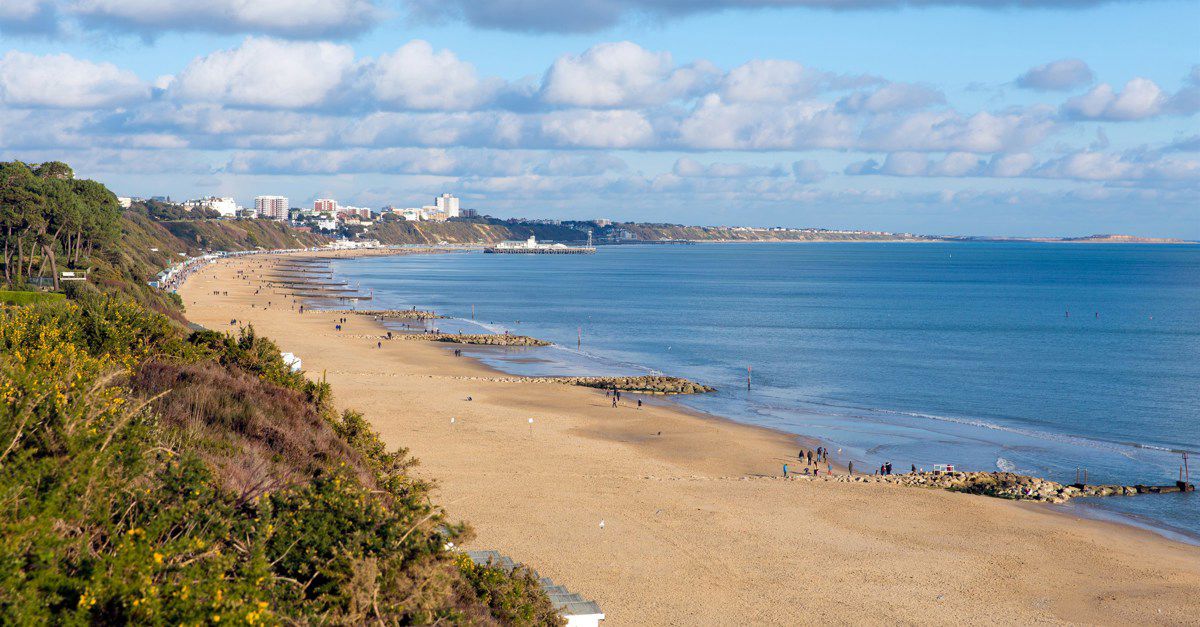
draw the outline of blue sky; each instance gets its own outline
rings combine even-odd
[[[482,5],[465,0],[313,0],[189,3],[182,0],[0,0],[0,147],[3,159],[63,159],[124,195],[232,195],[245,205],[257,194],[284,194],[300,205],[324,196],[368,206],[423,204],[442,190],[460,194],[465,205],[501,216],[639,219],[688,223],[844,227],[939,233],[1047,235],[1117,232],[1200,239],[1200,2],[1045,0],[1002,3],[980,0],[712,0],[700,4],[660,0],[496,0]]]

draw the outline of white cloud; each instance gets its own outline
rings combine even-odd
[[[966,116],[951,110],[920,112],[904,115],[885,115],[874,118],[864,128],[859,146],[865,149],[897,151],[953,151],[988,153],[1023,150],[1038,144],[1058,129],[1059,123],[1054,119],[1050,110],[1043,106],[994,113],[981,112]]]
[[[828,175],[817,160],[798,160],[792,163],[792,173],[795,180],[800,183],[809,183],[821,181]]]
[[[768,104],[726,103],[718,95],[712,94],[703,99],[697,108],[679,123],[679,142],[682,146],[695,149],[742,150],[750,149],[767,150],[825,148],[842,148],[852,146],[857,129],[853,119],[836,112],[832,104],[815,101],[804,101],[788,105],[777,106]]]
[[[9,106],[24,107],[77,108],[83,109],[119,106],[149,99],[149,87],[130,71],[121,69],[110,63],[99,63],[78,59],[67,54],[57,54],[41,56],[18,51],[8,51],[0,60],[0,100]]]
[[[543,117],[541,121],[541,132],[552,144],[567,147],[620,148],[631,148],[652,145],[654,137],[653,128],[647,119],[639,112],[622,110],[602,111],[586,111],[554,112]]]
[[[888,155],[881,167],[874,159],[855,163],[847,167],[846,174],[853,175],[871,174],[904,177],[982,177],[1063,179],[1112,183],[1136,181],[1177,181],[1200,182],[1200,161],[1160,155],[1143,155],[1135,153],[1117,153],[1081,150],[1039,163],[1033,155],[1022,153],[996,156],[989,162],[969,153],[949,153],[941,161],[931,162],[925,153],[894,152]]]
[[[1094,80],[1094,75],[1091,69],[1084,61],[1077,59],[1063,59],[1032,68],[1017,78],[1016,82],[1019,87],[1030,89],[1046,91],[1064,91],[1091,84]]]
[[[556,60],[546,73],[540,95],[542,100],[552,105],[603,108],[659,104],[690,96],[709,83],[716,71],[710,64],[704,63],[676,67],[669,52],[651,52],[631,42],[621,41],[595,45],[579,55],[565,55]]]
[[[412,40],[391,53],[385,54],[374,61],[365,73],[370,91],[381,105],[409,109],[444,110],[467,110],[476,108],[492,100],[504,83],[498,79],[481,79],[473,65],[462,61],[450,50],[435,51],[427,41]]]
[[[784,60],[753,60],[731,70],[722,80],[720,87],[720,94],[723,101],[733,103],[789,103],[817,92],[827,77],[826,73],[808,68],[797,62]]]
[[[922,109],[932,105],[945,103],[945,96],[939,91],[927,86],[904,83],[890,83],[870,93],[859,92],[846,97],[839,101],[839,107],[847,111],[873,113]]]
[[[1116,92],[1108,83],[1097,85],[1085,94],[1069,99],[1063,106],[1064,112],[1070,117],[1082,119],[1120,121],[1139,120],[1159,115],[1169,98],[1158,85],[1149,79],[1139,77],[1129,80],[1120,92]]]
[[[235,49],[217,51],[193,60],[176,78],[169,91],[176,98],[186,101],[215,102],[238,106],[280,108],[284,109],[314,107],[325,103],[343,84],[355,64],[353,50],[347,46],[325,43],[290,42],[267,38],[250,37]]]

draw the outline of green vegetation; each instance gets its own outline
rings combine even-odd
[[[57,292],[61,270],[73,270],[87,276],[87,281],[64,286],[72,293],[118,292],[155,311],[182,320],[178,301],[149,287],[146,283],[171,263],[206,250],[221,251],[306,247],[326,242],[324,237],[291,229],[282,223],[264,220],[206,220],[203,213],[185,212],[177,205],[147,201],[122,212],[113,193],[96,181],[74,179],[72,169],[59,161],[33,165],[15,161],[0,163],[0,236],[4,244],[2,284],[14,290],[25,290],[32,283],[47,284]],[[187,214],[192,220],[174,220]]]
[[[86,243],[105,279],[70,289],[69,298],[17,306],[0,305],[0,527],[0,623],[216,623],[561,624],[561,620],[531,574],[477,566],[446,546],[470,538],[469,527],[449,520],[431,498],[430,485],[411,474],[416,461],[403,450],[389,451],[359,413],[334,411],[328,386],[289,370],[276,345],[247,328],[234,335],[205,331],[189,332],[178,321],[178,304],[168,299],[151,300],[131,278],[153,263],[154,255],[121,247],[131,236],[157,238],[156,223],[124,220],[122,238]],[[152,310],[147,304],[168,309],[174,316]]]
[[[64,298],[64,294],[30,291],[18,291],[0,290],[0,303],[15,305],[23,305],[38,302],[60,300]]]
[[[48,162],[32,167],[21,162],[0,163],[0,229],[3,239],[4,282],[9,285],[21,285],[33,277],[45,278],[48,271],[54,287],[58,289],[59,267],[79,267],[97,246],[109,245],[117,239],[120,212],[116,197],[101,184],[88,180],[75,180],[69,166],[60,162]]]
[[[539,240],[554,241],[581,241],[587,238],[586,232],[558,225],[504,221],[486,218],[440,222],[411,222],[389,216],[371,226],[365,237],[378,240],[382,243],[391,245],[404,244],[417,244],[434,245],[440,243],[493,243],[508,240],[523,240],[534,234]]]

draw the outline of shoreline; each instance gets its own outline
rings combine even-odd
[[[596,389],[481,380],[500,371],[425,342],[388,343],[381,353],[362,331],[380,334],[385,327],[372,319],[356,320],[342,336],[328,330],[331,315],[258,307],[269,298],[229,280],[233,268],[271,263],[272,259],[223,260],[195,272],[181,290],[190,320],[226,331],[220,320],[243,319],[302,358],[311,377],[327,371],[339,407],[359,408],[391,446],[408,446],[442,488],[441,502],[452,514],[475,524],[480,538],[471,547],[497,548],[600,601],[612,623],[675,623],[682,612],[703,608],[716,621],[806,622],[819,618],[952,622],[1001,616],[1008,620],[1171,621],[1132,589],[1107,589],[1111,568],[1139,568],[1152,580],[1164,582],[1177,612],[1200,610],[1200,550],[1127,525],[1080,519],[1036,505],[902,487],[778,480],[782,460],[795,460],[799,436],[680,408],[676,403],[610,410]],[[806,559],[823,559],[815,581],[779,588],[779,573],[805,572]],[[1055,588],[1047,603],[1022,603],[1022,592],[1033,581]],[[930,587],[959,588],[955,600],[934,602],[914,592]],[[849,603],[839,591],[864,580],[877,584]],[[1037,572],[1015,580],[1004,566],[1017,563]],[[203,285],[226,285],[231,297],[215,296]],[[1095,595],[1100,591],[1122,601],[1120,608]],[[675,580],[683,571],[696,580],[683,587]],[[365,251],[340,251],[332,257],[361,256]],[[925,534],[932,527],[947,526],[937,538]],[[1057,589],[1072,578],[1075,592]],[[406,254],[413,250],[386,250],[374,254]],[[991,589],[997,578],[1005,583],[1000,592]],[[537,416],[536,426],[521,418]]]

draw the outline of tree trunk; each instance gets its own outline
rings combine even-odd
[[[21,270],[24,264],[24,259],[23,240],[20,234],[18,234],[17,241],[17,249],[18,255],[16,267],[15,280],[16,282],[20,282],[21,278]]]
[[[56,261],[56,256],[52,247],[48,244],[44,244],[43,249],[46,255],[48,255],[51,267],[53,282],[53,287],[56,292],[59,288],[59,278]]]

